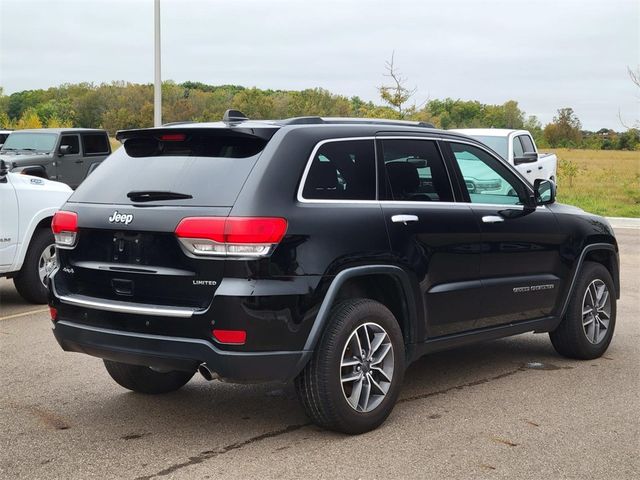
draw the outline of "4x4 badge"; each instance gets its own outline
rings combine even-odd
[[[131,214],[124,214],[120,213],[116,210],[107,220],[111,223],[123,223],[127,225],[131,223],[133,219],[133,215]]]

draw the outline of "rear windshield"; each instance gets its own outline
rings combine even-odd
[[[124,139],[124,147],[117,150],[104,161],[78,188],[70,200],[83,203],[120,204],[197,206],[232,206],[242,187],[268,140],[248,135],[220,135],[166,134],[158,137],[145,136]],[[151,192],[146,198],[143,192]]]

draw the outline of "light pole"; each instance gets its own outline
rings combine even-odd
[[[162,125],[162,103],[161,80],[161,43],[160,20],[160,0],[154,0],[154,42],[155,62],[154,67],[155,71],[154,80],[154,126],[158,127]]]

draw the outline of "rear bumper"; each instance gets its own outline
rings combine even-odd
[[[206,363],[210,370],[218,374],[221,378],[233,381],[250,383],[255,382],[286,381],[296,376],[308,352],[298,351],[240,352],[222,351],[206,340],[136,333],[89,326],[63,320],[54,323],[53,331],[57,341],[65,351],[79,352],[105,359],[131,364],[149,366],[161,369],[194,371],[200,363]]]

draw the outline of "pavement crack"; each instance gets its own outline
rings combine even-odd
[[[511,441],[510,440],[498,437],[492,437],[492,441],[509,446],[510,447],[515,447],[519,446],[519,444]]]
[[[402,398],[398,400],[398,404],[415,401],[434,396],[445,394],[455,390],[460,390],[484,384],[514,375],[518,373],[526,371],[525,366],[521,366],[516,369],[505,372],[494,376],[488,377],[462,384],[453,386],[443,389],[424,393]]]
[[[201,452],[197,455],[190,457],[187,461],[174,464],[156,473],[149,475],[137,477],[136,480],[149,480],[156,477],[160,477],[169,475],[179,470],[190,466],[199,464],[205,461],[244,447],[263,440],[284,435],[311,425],[311,423],[303,423],[305,424],[290,425],[282,429],[268,432],[252,437],[246,440],[232,443],[214,450],[209,450]]]

